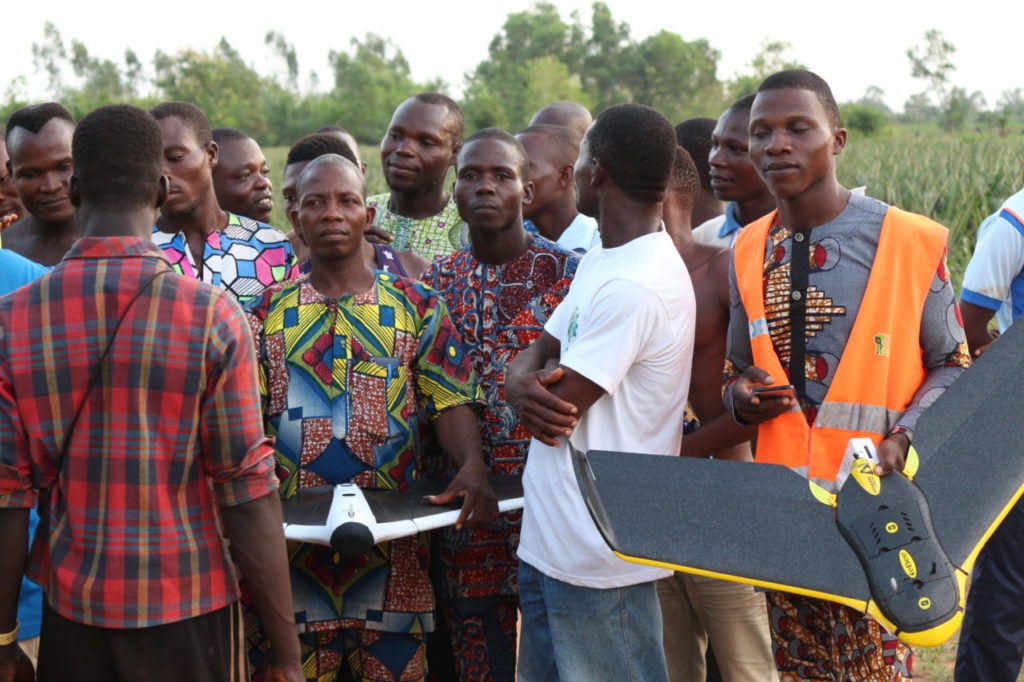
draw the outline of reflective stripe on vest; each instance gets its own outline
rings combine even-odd
[[[811,428],[800,410],[789,411],[759,426],[756,461],[786,465],[816,481],[834,481],[849,438],[868,437],[877,445],[907,407],[925,376],[919,339],[923,306],[944,253],[947,230],[929,219],[891,207],[885,215],[864,296],[833,379]],[[766,370],[779,384],[787,376],[776,353],[765,322],[763,268],[767,235],[776,211],[743,228],[734,248],[734,265],[738,288],[750,325],[750,340],[754,365]]]

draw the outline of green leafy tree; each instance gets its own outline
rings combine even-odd
[[[735,76],[726,86],[726,91],[728,95],[726,106],[741,98],[755,93],[761,82],[768,76],[779,71],[793,69],[807,69],[806,65],[792,58],[789,54],[793,47],[791,43],[772,39],[767,37],[762,40],[759,50],[747,65],[747,72]]]
[[[1016,88],[1004,90],[1000,95],[997,105],[997,109],[1010,120],[1020,121],[1024,121],[1024,89],[1017,87]]]
[[[934,119],[939,115],[940,111],[938,107],[934,105],[929,97],[926,93],[918,93],[910,96],[904,105],[904,117],[907,122],[918,123]]]
[[[66,45],[54,23],[46,22],[43,39],[40,43],[33,43],[32,51],[36,69],[46,74],[50,97],[60,101],[78,119],[97,107],[114,102],[138,102],[144,82],[142,66],[134,52],[126,50],[123,65],[108,59],[101,59],[91,54],[84,43],[74,38]]]
[[[190,101],[204,111],[213,127],[232,127],[240,129],[258,139],[264,139],[270,129],[260,103],[279,94],[281,88],[276,82],[262,76],[246,63],[226,39],[222,39],[212,52],[183,50],[174,54],[168,54],[158,51],[154,57],[155,83],[165,99]]]
[[[413,81],[408,63],[402,52],[389,41],[371,33],[362,40],[352,39],[348,52],[331,51],[329,58],[334,74],[334,87],[330,96],[331,103],[324,108],[334,123],[344,126],[362,143],[377,143],[382,138],[393,111],[402,101],[424,88]]]
[[[885,91],[881,88],[872,84],[866,89],[864,94],[857,102],[859,105],[872,108],[884,114],[886,118],[892,118],[892,111],[885,101]]]
[[[723,96],[716,75],[716,68],[719,55],[704,39],[688,43],[675,33],[663,30],[637,43],[624,75],[633,101],[654,107],[675,122],[694,116],[716,113],[717,105],[709,110],[708,103],[718,104]]]
[[[564,22],[554,4],[540,1],[528,10],[509,14],[500,31],[491,41],[487,57],[467,77],[465,108],[470,128],[495,126],[518,129],[527,124],[535,108],[537,93],[544,91],[577,92],[581,89],[571,78],[574,65],[578,67],[581,58],[580,31]],[[537,76],[544,82],[531,86],[530,80]]]
[[[951,75],[956,68],[952,58],[956,51],[955,45],[946,39],[941,31],[937,29],[930,29],[925,32],[923,43],[908,49],[906,54],[911,64],[911,74],[913,78],[920,79],[927,83],[929,91],[935,96],[935,100],[940,106],[944,105]]]
[[[985,100],[980,90],[968,93],[964,87],[952,87],[945,99],[945,104],[939,119],[940,127],[949,132],[962,130],[967,124],[976,119],[978,115],[985,107]]]
[[[885,128],[888,122],[888,117],[876,107],[859,103],[847,103],[840,106],[840,114],[843,126],[850,130],[869,136],[874,134]]]
[[[578,23],[573,44],[581,45],[584,52],[580,77],[597,110],[630,99],[630,91],[623,78],[623,73],[629,63],[635,59],[635,51],[628,24],[616,21],[607,5],[602,2],[595,2],[592,7],[589,37]]]
[[[51,96],[58,98],[63,94],[63,68],[67,55],[63,40],[60,35],[59,31],[53,23],[48,21],[44,24],[43,39],[40,43],[33,42],[32,49],[33,60],[35,69],[44,73],[47,78],[48,89]]]

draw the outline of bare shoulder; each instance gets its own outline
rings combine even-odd
[[[430,264],[426,259],[411,251],[396,251],[397,256],[409,278],[419,280]]]
[[[16,250],[16,247],[23,246],[24,243],[31,234],[30,218],[26,216],[12,224],[2,231],[2,239],[4,248]]]

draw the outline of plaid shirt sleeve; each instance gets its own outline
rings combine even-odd
[[[220,506],[234,506],[276,491],[278,486],[272,442],[265,434],[262,420],[254,346],[248,322],[236,303],[226,295],[222,295],[215,309],[207,356],[208,381],[202,404],[200,439],[206,471],[213,481],[214,496]]]
[[[36,505],[36,493],[32,484],[32,472],[28,449],[28,440],[16,408],[13,383],[8,375],[8,364],[5,360],[4,328],[0,322],[0,508],[30,508]]]

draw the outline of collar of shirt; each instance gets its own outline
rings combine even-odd
[[[66,255],[65,260],[81,258],[153,257],[166,260],[161,251],[153,242],[146,238],[125,236],[123,237],[83,237],[74,243]]]
[[[735,202],[728,202],[725,208],[724,215],[725,219],[719,231],[718,237],[723,238],[727,237],[731,235],[742,228],[743,224],[739,223],[735,216],[736,206]]]

